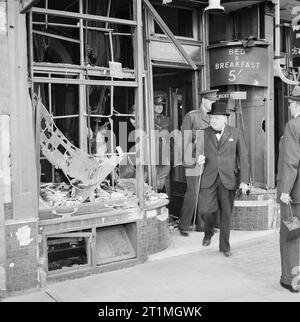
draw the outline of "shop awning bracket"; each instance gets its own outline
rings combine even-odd
[[[158,24],[164,33],[173,44],[180,54],[184,59],[193,69],[194,70],[198,70],[198,68],[194,62],[185,50],[181,45],[172,32],[166,24],[152,5],[149,1],[150,0],[144,0],[144,3],[146,7]]]

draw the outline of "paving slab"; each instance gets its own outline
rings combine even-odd
[[[143,264],[123,269],[50,284],[44,289],[26,296],[12,297],[4,299],[3,301],[36,301],[45,300],[47,294],[49,301],[66,302],[177,302],[258,302],[300,301],[300,294],[293,294],[282,288],[279,283],[280,272],[279,235],[278,231],[249,232],[233,231],[231,235],[232,257],[226,258],[218,250],[218,233],[213,237],[211,245],[207,247],[202,246],[203,233],[192,232],[189,238],[180,236],[176,230],[170,233],[170,244],[169,248],[157,254],[151,255],[148,261]]]

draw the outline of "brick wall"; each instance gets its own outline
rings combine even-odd
[[[6,254],[6,287],[8,293],[21,291],[38,287],[38,269],[37,246],[37,222],[20,222],[16,223],[10,222],[5,224]]]
[[[74,215],[72,221],[48,220],[50,219],[39,221],[39,234],[38,238],[39,242],[39,266],[40,286],[44,287],[51,281],[57,281],[81,277],[97,273],[120,269],[141,263],[146,260],[148,255],[161,251],[169,246],[169,225],[168,227],[169,218],[168,209],[163,206],[151,210],[145,211],[142,214],[138,208],[120,212],[121,213],[114,215],[104,214],[96,216],[94,215],[89,219],[88,214],[84,216],[78,216],[78,220],[74,220]],[[134,247],[136,252],[137,257],[104,264],[99,266],[91,265],[85,268],[81,268],[68,272],[58,271],[47,276],[47,255],[45,243],[45,236],[58,235],[56,233],[77,231],[94,227],[107,227],[122,224],[130,223],[136,221],[136,226],[131,231],[131,235],[132,247],[136,242],[138,247]]]
[[[236,230],[244,230],[253,231],[273,229],[278,227],[279,218],[278,215],[278,206],[276,203],[276,192],[273,190],[268,191],[266,190],[262,190],[258,191],[255,191],[249,195],[243,195],[239,198],[235,200],[235,205],[231,220],[231,229]]]
[[[168,247],[169,239],[169,232],[168,227],[169,223],[168,214],[168,209],[165,207],[147,211],[144,212],[144,218],[141,222],[140,229],[140,250],[141,258],[144,259],[149,255],[163,250]]]

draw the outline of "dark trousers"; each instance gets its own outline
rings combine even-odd
[[[281,282],[286,283],[284,284],[292,285],[293,279],[296,287],[298,283],[298,277],[300,262],[300,238],[290,241],[286,241],[286,232],[283,228],[283,224],[281,221],[280,234],[280,245],[281,267]],[[281,219],[287,219],[289,215],[289,210],[287,205],[280,203],[280,209]],[[293,215],[300,217],[300,204],[292,204]]]
[[[199,187],[199,176],[186,176],[187,189],[184,198],[183,205],[181,211],[179,225],[179,229],[187,231],[192,223],[192,221],[194,214],[196,202],[197,195],[197,191]],[[201,218],[197,211],[196,223],[197,227],[197,231],[201,229]]]
[[[229,251],[230,249],[229,236],[230,238],[230,231],[231,217],[233,209],[234,204],[235,190],[230,190],[226,189],[218,176],[214,184],[209,188],[200,190],[199,201],[200,207],[199,211],[201,212],[204,223],[205,237],[211,238],[214,233],[214,227],[216,223],[217,217],[217,210],[219,207],[220,220],[220,224],[219,247],[220,251]]]

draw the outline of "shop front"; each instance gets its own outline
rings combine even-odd
[[[6,116],[1,119],[2,129],[10,136],[11,152],[7,148],[3,157],[7,164],[4,207],[1,219],[4,241],[1,248],[1,292],[5,294],[44,286],[51,281],[77,277],[133,265],[145,261],[149,255],[168,247],[168,199],[166,193],[159,193],[151,181],[153,164],[144,161],[150,150],[148,122],[149,110],[147,80],[143,56],[144,48],[142,22],[143,7],[141,1],[65,1],[4,1],[2,15],[8,20],[2,29],[3,55],[9,63],[3,64],[5,79],[9,85],[3,92],[6,104]]]
[[[248,196],[236,196],[234,212],[232,219],[232,228],[239,230],[262,230],[275,228],[278,223],[278,211],[276,203],[275,176],[274,132],[276,126],[274,122],[274,79],[273,56],[273,24],[272,7],[265,3],[258,3],[251,6],[244,5],[227,8],[226,14],[215,16],[211,16],[210,21],[209,59],[210,69],[210,83],[212,88],[219,88],[219,98],[226,102],[230,111],[229,124],[235,127],[240,128],[244,136],[249,152],[251,192]]]
[[[0,2],[0,14],[6,22],[0,25],[0,71],[2,78],[0,89],[1,113],[0,117],[2,174],[0,221],[0,290],[4,294],[42,287],[52,281],[78,277],[134,265],[146,261],[148,256],[169,246],[169,219],[171,214],[178,220],[185,190],[184,168],[174,155],[176,140],[185,114],[199,106],[201,90],[212,88],[219,89],[219,98],[227,102],[230,112],[229,124],[242,130],[248,146],[250,157],[252,191],[250,195],[236,198],[234,215],[232,221],[233,229],[250,230],[272,229],[276,225],[274,131],[277,113],[274,117],[273,22],[272,4],[261,1],[224,1],[225,12],[214,16],[203,12],[209,1],[186,0],[172,1],[165,5],[161,1],[137,0],[77,0],[51,0],[29,1],[10,0]],[[168,121],[169,132],[167,138],[154,131],[161,125],[156,123],[156,112],[154,102],[156,98],[162,99],[164,103],[160,118]],[[160,141],[167,142],[167,173],[161,186],[156,162],[162,152]]]

